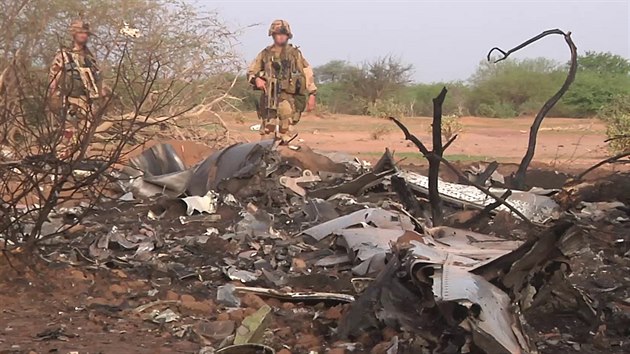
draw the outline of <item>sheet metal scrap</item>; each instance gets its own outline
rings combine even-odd
[[[433,284],[432,288],[437,303],[456,302],[462,304],[470,309],[468,317],[460,326],[469,327],[473,334],[473,341],[482,347],[488,353],[515,353],[530,352],[529,346],[511,309],[510,299],[507,294],[483,278],[468,272],[469,268],[456,266],[448,264],[434,266]],[[475,311],[471,309],[474,305],[479,306],[480,312],[478,316],[474,315]],[[453,308],[444,306],[443,311],[448,311]],[[454,318],[453,314],[448,314],[448,318]]]
[[[332,234],[353,226],[360,226],[364,227],[371,225],[378,228],[400,230],[413,230],[414,226],[410,218],[402,214],[378,208],[367,208],[323,223],[303,231],[302,233],[310,236],[319,241]]]
[[[298,302],[318,300],[323,301],[353,302],[355,300],[354,296],[346,294],[322,292],[308,291],[297,292],[255,287],[234,287],[235,291],[238,292],[251,293],[263,296]]]
[[[543,223],[549,221],[552,217],[555,211],[559,209],[558,204],[550,197],[529,192],[519,191],[512,191],[512,195],[507,200],[511,205],[532,221]],[[438,188],[443,199],[454,204],[476,207],[481,209],[495,202],[493,198],[487,196],[476,188],[476,187],[440,181]],[[413,172],[403,171],[398,174],[399,177],[404,178],[411,188],[419,193],[428,194],[428,177]],[[498,188],[492,188],[489,190],[497,195],[501,195],[507,190]],[[494,210],[499,210],[510,211],[507,207],[502,205]]]
[[[378,323],[405,324],[408,330],[423,330],[422,323],[447,324],[460,327],[471,333],[475,344],[487,353],[516,353],[529,352],[530,348],[512,308],[510,296],[494,285],[488,279],[474,271],[511,254],[523,246],[522,242],[506,240],[491,236],[447,227],[426,229],[427,234],[408,239],[407,257],[395,254],[376,279],[355,302],[359,305],[350,310],[340,326],[341,335],[354,334]],[[404,297],[409,298],[409,285],[402,286],[405,281],[392,274],[407,274],[409,281],[418,292],[414,295],[417,305],[411,312],[409,302],[391,305],[401,299],[401,294],[406,293]],[[354,230],[348,239],[350,246],[356,248],[362,243],[359,239],[369,237],[368,233],[361,235],[365,229],[348,229],[341,232]],[[386,230],[393,240],[400,233],[408,233],[412,231]],[[382,248],[388,247],[383,239],[370,239]],[[468,308],[467,315],[462,321],[460,310],[461,306]],[[402,237],[398,237],[397,249],[403,248]],[[368,303],[373,313],[372,317],[364,310]],[[391,268],[397,261],[401,265],[396,268]],[[399,287],[396,292],[391,291],[394,286]],[[368,257],[374,249],[368,249]],[[442,323],[437,317],[442,317]]]
[[[271,307],[265,305],[257,311],[244,319],[241,325],[236,332],[236,336],[234,340],[234,344],[237,345],[249,343],[259,343],[262,339],[264,331],[271,321]]]

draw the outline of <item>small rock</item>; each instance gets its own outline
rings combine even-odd
[[[72,280],[86,281],[90,280],[94,277],[91,277],[91,275],[85,273],[79,270],[75,269],[71,269],[68,274],[69,278],[74,279]]]
[[[234,293],[236,287],[232,284],[226,284],[226,285],[218,287],[217,292],[217,301],[221,304],[231,307],[239,307],[241,304],[241,300]]]
[[[127,278],[128,278],[127,274],[123,271],[119,269],[115,269],[111,271],[112,273],[120,278],[126,279]]]
[[[237,309],[229,312],[229,316],[230,320],[234,321],[237,323],[242,323],[244,316],[245,318],[243,309]]]
[[[335,306],[328,309],[324,312],[323,317],[329,320],[338,320],[341,318],[342,314],[342,305],[337,305],[339,306]]]
[[[291,269],[292,271],[299,272],[304,272],[307,270],[307,266],[305,261],[299,258],[293,258],[292,260]]]
[[[384,340],[389,342],[391,341],[393,337],[397,336],[398,334],[396,330],[390,327],[385,327],[382,331],[383,338]]]
[[[321,341],[317,336],[310,334],[303,334],[298,338],[295,347],[297,349],[318,350],[321,345]]]
[[[127,289],[122,286],[117,284],[114,284],[109,287],[110,292],[114,294],[114,295],[118,295],[127,293]]]
[[[291,351],[287,350],[289,349],[284,348],[282,349],[281,350],[276,353],[278,354],[292,354]]]
[[[86,229],[86,226],[81,224],[75,224],[66,230],[66,233],[69,235],[73,235],[77,234],[84,233]]]
[[[180,300],[179,299],[179,294],[178,294],[171,290],[166,291],[165,300],[174,301]]]
[[[346,352],[346,350],[342,348],[332,348],[325,353],[328,354],[345,354]]]
[[[224,339],[233,334],[235,329],[235,325],[234,321],[227,320],[228,321],[202,322],[196,325],[196,332],[207,338],[218,341]]]
[[[110,300],[100,297],[94,297],[96,298],[91,298],[86,301],[86,303],[87,307],[102,306],[113,307],[117,307],[121,306],[124,300],[122,299],[116,299]]]
[[[212,301],[208,300],[201,301],[197,301],[193,296],[189,295],[182,295],[180,298],[181,304],[180,306],[183,313],[186,314],[209,314],[214,312],[216,307]]]
[[[290,302],[284,302],[282,305],[282,309],[286,310],[291,311],[296,308],[295,304],[294,304]]]
[[[387,351],[391,345],[392,344],[388,341],[384,342],[382,342],[378,344],[371,349],[370,354],[387,354]]]
[[[266,305],[266,303],[263,299],[256,295],[255,294],[247,293],[241,299],[241,301],[245,306],[254,308],[256,310]]]

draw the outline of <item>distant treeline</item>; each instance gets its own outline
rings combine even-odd
[[[318,99],[322,109],[330,113],[355,114],[382,116],[392,115],[401,116],[427,116],[432,114],[432,100],[444,85],[450,90],[444,106],[445,114],[470,115],[488,117],[505,118],[536,114],[545,101],[555,93],[565,80],[568,65],[543,58],[516,60],[509,60],[496,64],[482,61],[473,75],[467,81],[443,82],[428,84],[419,84],[409,81],[414,68],[393,57],[385,57],[357,66],[344,61],[336,60],[315,68],[316,79],[318,83]],[[578,58],[579,70],[575,81],[568,92],[552,111],[549,116],[568,117],[593,117],[615,97],[630,94],[630,62],[623,57],[609,53],[588,52]],[[250,104],[255,96],[250,94]]]

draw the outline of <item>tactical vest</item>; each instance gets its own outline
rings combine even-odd
[[[292,95],[305,95],[306,91],[306,84],[303,71],[304,69],[303,62],[300,51],[295,47],[289,44],[280,52],[275,52],[269,47],[263,50],[263,59],[265,76],[276,78],[280,84],[280,90]]]
[[[71,52],[65,52],[65,70],[68,75],[66,75],[66,86],[69,97],[79,97],[88,95],[78,69],[80,67],[85,67],[90,69],[95,79],[98,80],[98,73],[93,59],[90,53],[88,52],[82,55],[83,63],[77,63],[73,58]]]

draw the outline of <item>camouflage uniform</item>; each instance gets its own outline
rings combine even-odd
[[[67,118],[72,127],[64,127],[66,137],[74,135],[74,131],[79,128],[79,125],[87,119],[92,110],[92,102],[95,97],[93,92],[88,92],[79,72],[80,68],[87,68],[91,73],[98,93],[101,86],[100,70],[94,56],[88,48],[86,46],[81,50],[76,50],[69,48],[63,48],[57,53],[49,70],[49,81],[53,86],[50,91],[51,108],[54,114],[60,114],[62,109],[67,109],[67,115],[60,115]],[[71,35],[81,32],[85,32],[89,33],[89,24],[80,20],[73,22],[70,28]]]
[[[262,136],[271,133],[271,128],[267,124],[269,120],[277,118],[279,122],[279,134],[286,141],[291,126],[299,122],[302,113],[306,106],[306,95],[315,95],[317,88],[314,82],[314,77],[312,68],[297,47],[287,44],[286,46],[280,47],[273,45],[267,47],[260,52],[250,66],[247,73],[249,82],[255,85],[255,78],[261,78],[266,81],[273,77],[278,80],[279,86],[277,109],[273,110],[266,107],[266,96],[263,91],[258,108],[258,114],[261,119],[260,133]],[[293,38],[288,22],[281,20],[275,20],[269,30],[269,36],[278,33],[287,34],[289,38]]]

